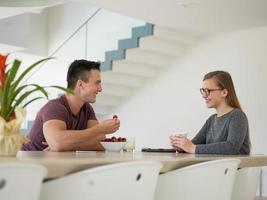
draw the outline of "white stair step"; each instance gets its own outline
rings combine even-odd
[[[104,95],[102,94],[101,96],[101,94],[97,96],[96,105],[100,105],[109,106],[113,107],[118,106],[120,105],[123,99],[120,97],[118,97],[110,95]]]
[[[129,61],[141,63],[158,66],[161,67],[165,67],[169,66],[170,63],[173,58],[172,56],[169,56],[158,53],[140,49],[141,48],[136,48],[134,49],[130,49],[126,50],[126,60]]]
[[[133,89],[125,86],[120,85],[116,85],[112,84],[103,83],[102,86],[103,91],[100,93],[103,93],[105,95],[109,95],[123,97],[128,97],[132,95],[133,93]]]
[[[156,37],[169,40],[173,42],[174,42],[187,45],[191,45],[195,44],[198,38],[197,37],[193,35],[189,35],[188,33],[181,33],[181,31],[164,27],[154,26],[154,34],[152,34]]]
[[[141,49],[158,52],[164,54],[176,57],[181,56],[183,55],[185,48],[185,46],[181,44],[180,45],[172,41],[163,39],[154,36],[150,36],[148,37],[144,37],[140,38],[139,43],[139,48]]]
[[[154,29],[154,35],[140,38],[140,44],[139,48],[127,49],[125,59],[121,60],[114,60],[112,64],[112,71],[106,71],[102,72],[102,83],[103,91],[98,96],[96,101],[93,105],[98,119],[103,120],[107,116],[111,116],[114,109],[122,104],[126,100],[132,96],[139,88],[145,85],[147,78],[151,78],[157,75],[161,70],[165,70],[166,67],[169,67],[173,60],[178,57],[183,55],[184,53],[189,47],[197,42],[197,37],[183,33],[177,30],[168,28],[155,26]]]
[[[156,75],[157,71],[156,69],[150,66],[149,65],[136,63],[125,60],[116,60],[118,61],[113,61],[112,70],[113,72],[117,72],[120,73],[133,75],[145,77],[152,77]]]
[[[144,84],[145,83],[145,79],[142,77],[141,77],[130,75],[115,73],[111,71],[105,71],[107,72],[102,72],[102,80],[103,84],[109,84],[120,85],[133,88],[138,87],[142,87]]]

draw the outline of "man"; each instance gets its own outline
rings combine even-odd
[[[63,151],[86,150],[104,150],[99,141],[105,138],[105,134],[113,133],[119,129],[120,123],[118,118],[111,119],[100,122],[97,121],[94,111],[90,103],[94,103],[96,100],[96,95],[102,91],[100,72],[100,63],[87,61],[88,60],[76,60],[69,67],[67,75],[67,80],[68,88],[73,89],[74,94],[66,94],[56,99],[51,100],[45,105],[41,109],[37,114],[35,121],[29,135],[30,142],[23,145],[22,150],[40,150]]]

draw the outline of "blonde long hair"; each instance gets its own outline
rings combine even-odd
[[[203,81],[209,79],[214,79],[218,87],[223,89],[227,89],[228,93],[228,94],[226,97],[226,103],[230,106],[242,110],[241,106],[237,97],[234,86],[231,76],[228,72],[224,71],[214,71],[209,73],[208,73],[204,76]]]

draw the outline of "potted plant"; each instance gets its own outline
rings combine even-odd
[[[28,67],[19,75],[17,73],[22,63],[19,60],[15,59],[10,66],[6,63],[8,55],[0,55],[0,156],[15,156],[20,149],[23,143],[27,141],[26,137],[20,134],[21,125],[26,115],[26,111],[25,108],[31,103],[39,99],[44,98],[48,98],[48,94],[46,90],[47,87],[53,87],[62,90],[66,92],[73,92],[66,88],[58,86],[48,86],[44,87],[37,84],[26,84],[22,82],[29,73],[40,64],[52,58],[41,59]],[[32,96],[33,92],[34,94],[38,91],[41,96]]]

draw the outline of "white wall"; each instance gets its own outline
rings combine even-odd
[[[55,85],[66,86],[66,75],[69,65],[73,60],[78,59],[104,60],[105,52],[109,50],[116,50],[119,39],[131,38],[131,31],[133,27],[141,26],[145,24],[145,22],[125,16],[107,11],[101,10],[88,24],[88,31],[83,27],[53,56],[57,58],[48,62],[40,67],[29,80],[28,83],[37,83],[41,85]],[[34,37],[46,43],[48,55],[49,55],[53,52],[71,36],[97,9],[88,4],[69,3],[67,4],[53,7],[46,10],[39,16],[35,14],[31,15],[27,14],[32,30],[27,31],[30,32],[43,26],[44,32],[47,33],[47,37],[41,38],[42,35],[38,35]],[[41,58],[39,57],[18,52],[12,54],[10,60],[13,58],[19,58],[22,62],[22,69],[28,66],[39,59]],[[37,112],[48,100],[41,100],[30,104],[27,108],[27,120],[34,120]],[[50,90],[50,97],[53,98],[58,96],[59,90]],[[33,40],[31,51],[32,50],[39,46],[38,43],[34,43],[37,40]],[[86,33],[88,37],[87,44],[87,55],[85,55],[86,41]],[[29,41],[25,41],[25,46],[26,46]],[[43,20],[46,15],[47,19]],[[0,53],[3,53],[1,49],[0,48]],[[33,33],[37,33],[35,30]]]
[[[119,109],[113,112],[119,115],[121,122],[121,127],[117,135],[126,136],[135,136],[137,149],[144,147],[169,147],[169,135],[176,131],[188,131],[189,137],[193,137],[201,127],[210,114],[216,112],[206,108],[204,101],[201,97],[199,92],[204,74],[214,70],[225,70],[231,73],[233,79],[236,87],[236,91],[242,106],[248,117],[250,128],[250,132],[253,148],[252,153],[267,153],[267,136],[266,132],[267,128],[266,118],[267,108],[267,27],[263,27],[254,29],[237,31],[228,33],[211,38],[204,39],[181,60],[174,62],[170,69],[159,75],[157,80],[155,80]],[[265,183],[264,188],[267,188],[267,183]]]
[[[47,10],[48,14],[48,49],[49,55],[57,49],[64,42],[98,9],[88,4],[84,4],[69,2],[69,3],[53,7]],[[73,52],[77,58],[77,51],[83,53],[78,57],[85,56],[83,55],[85,45],[80,46],[80,44],[73,44],[72,48],[64,46],[62,50],[58,54],[59,56],[64,55],[67,57],[72,56]],[[77,37],[84,42],[85,35],[83,34]],[[78,39],[76,38],[72,39],[72,41]]]
[[[116,50],[119,39],[131,38],[131,28],[134,27],[144,25],[144,21],[139,20],[115,13],[101,9],[94,17],[90,19],[87,25],[87,45],[86,43],[86,36],[85,27],[80,31],[79,36],[71,39],[56,55],[57,56],[68,58],[85,58],[93,60],[99,60],[104,61],[105,52],[109,50]],[[48,10],[48,23],[49,45],[49,55],[56,49],[84,23],[89,19],[98,8],[94,7],[89,4],[81,3],[70,3],[53,7]],[[85,55],[85,47],[87,46],[87,55]],[[78,44],[74,42],[79,40]]]
[[[38,14],[31,14],[27,13],[0,20],[0,43],[16,46],[28,53],[39,55],[47,55],[47,34],[46,27],[47,29],[46,18],[46,11]],[[4,52],[5,50],[0,47],[0,52]],[[12,50],[16,50],[19,48],[11,49]]]
[[[147,146],[168,146],[168,136],[175,131],[188,131],[191,138],[195,135],[207,118],[215,110],[210,110],[206,109],[205,104],[200,95],[199,90],[202,84],[202,78],[204,74],[210,71],[219,69],[229,71],[232,75],[236,88],[239,99],[249,119],[251,139],[252,139],[254,153],[267,153],[267,147],[264,142],[267,138],[266,132],[267,128],[265,113],[267,113],[267,90],[265,87],[267,84],[267,27],[253,29],[233,32],[204,40],[190,52],[186,56],[183,60],[180,59],[173,63],[170,69],[159,75],[158,79],[146,87],[128,102],[115,112],[119,114],[122,121],[122,125],[120,130],[120,134],[136,136],[138,147]]]

